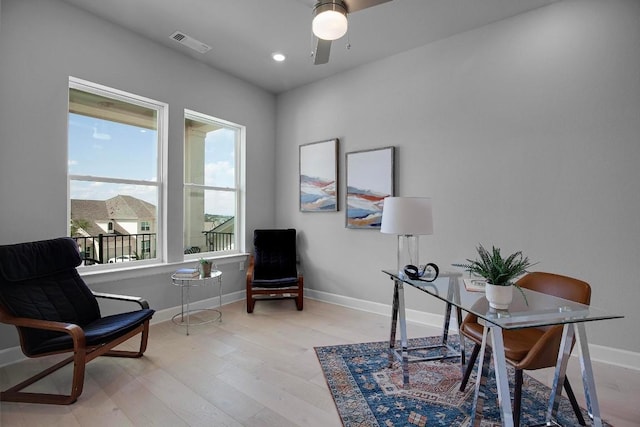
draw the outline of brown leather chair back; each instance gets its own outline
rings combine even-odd
[[[589,284],[581,280],[570,277],[557,274],[542,272],[532,272],[522,277],[517,283],[521,287],[537,291],[546,294],[566,299],[588,305],[590,305],[591,289]]]

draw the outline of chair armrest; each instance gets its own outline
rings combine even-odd
[[[48,330],[68,333],[73,335],[72,331],[75,329],[79,330],[81,334],[85,334],[78,325],[71,323],[44,320],[0,315],[0,320],[4,323],[19,327],[23,327]]]
[[[93,295],[97,298],[102,298],[107,299],[125,301],[138,303],[142,309],[148,309],[149,305],[147,301],[140,297],[124,295],[105,293],[92,291]]]
[[[249,259],[249,264],[247,268],[246,279],[246,283],[249,287],[253,281],[254,265],[254,258],[252,254]]]
[[[55,331],[65,333],[70,335],[74,343],[74,349],[78,350],[85,347],[85,337],[84,330],[76,324],[54,321],[35,319],[20,317],[16,317],[7,312],[3,307],[0,307],[0,322],[18,327],[22,327],[45,330]]]

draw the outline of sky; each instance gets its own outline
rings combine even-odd
[[[76,114],[70,112],[68,129],[69,135],[68,170],[70,174],[149,181],[156,181],[158,174],[158,159],[156,154],[157,131]],[[205,141],[205,184],[226,187],[234,187],[234,171],[235,161],[234,146],[235,132],[231,129],[225,128],[207,133]],[[144,200],[158,206],[156,186],[76,181],[71,181],[70,198],[75,199],[106,200],[119,194],[128,195]],[[205,213],[234,215],[235,205],[233,193],[208,191],[205,200]]]

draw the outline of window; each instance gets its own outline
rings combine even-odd
[[[166,138],[163,125],[166,121],[167,108],[165,104],[74,78],[69,79],[68,138],[68,176],[70,236],[74,238],[85,255],[84,265],[104,264],[155,259],[161,258],[162,236],[157,234],[162,228],[159,223],[161,219],[162,149]]]
[[[242,156],[244,140],[244,127],[191,111],[185,111],[185,203],[184,254],[206,252],[231,253],[239,251],[239,231],[243,222],[240,217],[241,210]]]

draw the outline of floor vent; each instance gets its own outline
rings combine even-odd
[[[201,53],[207,53],[212,48],[206,44],[195,39],[187,35],[180,31],[176,31],[169,37],[177,42]]]

